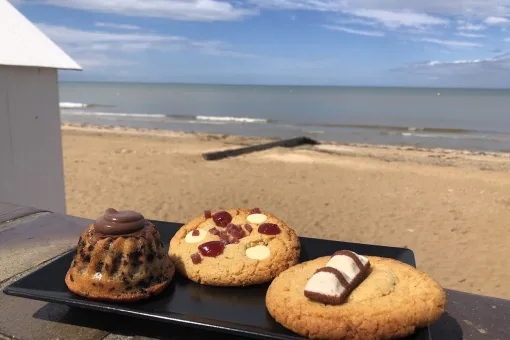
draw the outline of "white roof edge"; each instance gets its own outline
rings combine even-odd
[[[68,70],[82,70],[81,66],[75,61],[24,16],[7,0],[0,0],[0,65],[37,67],[52,68]]]

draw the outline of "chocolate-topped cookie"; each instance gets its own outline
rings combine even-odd
[[[342,251],[327,257],[323,257],[299,264],[281,273],[271,284],[266,295],[266,306],[271,316],[285,327],[305,337],[316,339],[369,340],[395,339],[411,335],[416,329],[432,324],[444,313],[446,302],[446,296],[439,284],[426,274],[406,264],[392,259],[370,256],[364,256],[348,251]]]
[[[178,271],[193,281],[203,284],[221,286],[244,286],[263,283],[271,280],[281,272],[297,263],[300,252],[300,242],[295,232],[281,220],[268,212],[256,209],[233,209],[213,211],[206,211],[183,226],[174,236],[170,242],[169,254]]]

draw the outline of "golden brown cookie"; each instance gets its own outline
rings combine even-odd
[[[432,324],[443,314],[446,303],[446,296],[439,284],[426,274],[406,264],[392,259],[367,256],[370,263],[370,272],[366,278],[349,296],[344,304],[336,305],[328,305],[308,299],[304,294],[306,284],[318,269],[324,267],[331,257],[323,257],[297,265],[283,272],[271,283],[266,296],[266,305],[269,312],[274,319],[285,327],[303,336],[315,339],[372,340],[401,338],[414,333],[416,329]]]
[[[207,211],[184,225],[174,236],[170,242],[169,255],[178,271],[193,281],[203,284],[219,286],[244,286],[263,283],[271,280],[284,270],[296,264],[300,253],[300,244],[299,239],[295,232],[281,220],[270,213],[256,209],[233,209],[217,211]]]

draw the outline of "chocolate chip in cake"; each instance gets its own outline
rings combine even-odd
[[[150,280],[149,282],[145,281],[139,281],[137,284],[138,287],[143,288],[148,288],[150,284]]]
[[[118,255],[113,259],[112,264],[112,273],[116,273],[118,270],[120,266],[122,258]]]
[[[77,263],[75,260],[73,260],[72,265],[72,267],[76,267]]]
[[[136,250],[137,251],[134,251],[129,254],[129,258],[134,266],[136,266],[140,264],[140,256],[142,255],[140,251]]]
[[[150,264],[154,259],[154,255],[152,252],[148,254],[147,256],[147,260]]]
[[[114,287],[110,287],[112,288],[108,288],[110,289],[107,291],[112,292],[116,289]]]
[[[104,264],[104,262],[100,261],[96,264],[96,272],[102,272]]]
[[[104,268],[107,272],[109,269],[109,264],[105,264],[104,267]]]
[[[94,246],[93,245],[89,245],[88,250],[90,252],[92,252],[94,250]]]
[[[79,253],[82,258],[85,257],[85,252],[83,248],[81,249],[80,249]]]
[[[70,278],[71,282],[74,282],[74,279],[72,275],[70,275]]]
[[[123,279],[122,280],[125,285],[126,285],[130,282],[128,280],[125,276],[121,278]]]
[[[128,261],[126,260],[125,260],[121,263],[125,266],[129,265],[128,264]]]
[[[91,257],[88,253],[87,256],[86,254],[83,260],[85,262],[90,262]]]
[[[104,245],[104,249],[107,250],[108,250],[113,242],[114,241],[110,238],[108,238],[105,243]]]

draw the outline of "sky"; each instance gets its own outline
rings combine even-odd
[[[83,72],[62,71],[60,79],[78,81],[109,81],[264,84],[459,87],[510,87],[510,0],[228,0],[10,0],[16,7],[83,67]]]

